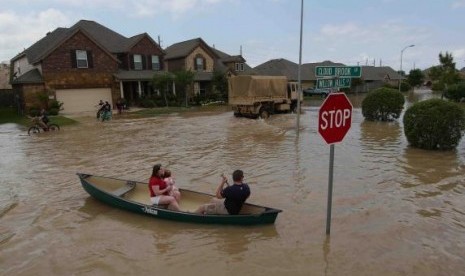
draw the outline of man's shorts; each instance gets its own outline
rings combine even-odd
[[[224,204],[224,200],[220,199],[214,198],[211,203],[205,204],[205,210],[206,214],[221,214],[225,215],[229,214]]]

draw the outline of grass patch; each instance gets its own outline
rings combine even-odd
[[[0,124],[13,123],[21,125],[26,126],[32,125],[31,119],[26,116],[18,115],[15,109],[13,108],[0,108]],[[78,122],[72,119],[62,116],[58,115],[59,116],[49,116],[50,121],[57,124],[61,126],[76,124],[78,123]]]
[[[23,124],[26,122],[27,122],[27,118],[23,116],[17,114],[16,110],[13,108],[0,108],[0,124],[10,123]]]

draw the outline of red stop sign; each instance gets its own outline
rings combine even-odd
[[[352,105],[347,97],[344,93],[330,93],[323,103],[320,108],[318,120],[318,131],[325,141],[329,144],[336,143],[342,141],[351,126],[352,114]]]

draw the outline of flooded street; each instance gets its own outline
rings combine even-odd
[[[403,131],[402,122],[381,123],[365,121],[361,113],[361,96],[354,95],[349,97],[354,107],[352,126],[343,142],[335,145],[334,184],[331,231],[330,238],[325,235],[328,180],[329,147],[318,134],[318,111],[322,100],[315,98],[303,107],[304,111],[300,119],[301,129],[297,136],[295,114],[276,115],[267,120],[236,119],[227,107],[141,119],[117,118],[109,122],[97,122],[94,117],[80,117],[78,126],[64,126],[59,133],[46,133],[30,138],[25,128],[10,124],[0,125],[0,275],[149,275],[257,275],[465,275],[465,138],[455,151],[437,152],[409,148]],[[214,193],[222,173],[229,174],[236,169],[243,169],[252,192],[248,202],[282,209],[274,225],[246,227],[240,226],[201,225],[167,221],[131,213],[108,206],[90,197],[82,188],[75,172],[80,172],[133,180],[148,181],[154,163],[161,163],[172,170],[179,187]],[[407,97],[407,104],[430,97],[431,93],[420,91]]]

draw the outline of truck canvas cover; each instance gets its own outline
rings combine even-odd
[[[236,105],[248,105],[253,104],[254,101],[287,99],[287,78],[284,76],[262,76],[243,75],[239,76],[234,76],[229,79],[229,104]]]

